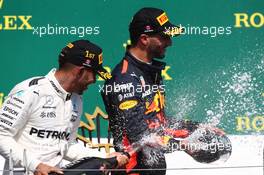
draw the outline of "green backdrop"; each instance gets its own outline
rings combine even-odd
[[[168,67],[165,75],[166,95],[166,108],[168,116],[198,120],[220,126],[229,134],[263,134],[264,128],[264,41],[264,0],[220,0],[216,1],[206,0],[179,0],[175,1],[171,0],[164,1],[138,0],[76,0],[52,1],[44,0],[40,1],[32,0],[20,1],[0,0],[0,56],[1,62],[0,85],[0,92],[4,97],[16,83],[33,76],[44,75],[53,67],[57,67],[57,60],[59,52],[68,42],[79,39],[88,39],[100,45],[104,51],[104,65],[111,68],[120,61],[125,52],[124,45],[129,38],[128,25],[134,13],[142,7],[156,7],[164,9],[169,17],[170,21],[176,24],[180,24],[185,27],[186,34],[173,38],[173,46],[167,49],[166,62]],[[104,111],[104,107],[98,90],[103,81],[99,81],[84,94],[84,112],[92,114],[97,106]],[[105,122],[102,127],[105,136],[107,128]],[[50,33],[39,34],[45,31]],[[4,99],[0,98],[0,102]]]

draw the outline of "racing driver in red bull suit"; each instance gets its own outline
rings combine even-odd
[[[161,136],[168,135],[175,137],[184,138],[196,127],[193,125],[189,125],[183,122],[177,129],[169,129],[170,122],[166,117],[164,111],[165,97],[164,99],[165,86],[163,85],[161,73],[165,68],[165,63],[154,59],[155,58],[164,59],[166,48],[172,44],[171,37],[180,34],[181,28],[170,23],[166,13],[162,10],[155,8],[143,8],[135,14],[129,27],[131,46],[128,47],[124,57],[120,63],[113,70],[111,79],[106,81],[102,91],[102,95],[106,109],[110,119],[110,128],[112,132],[116,151],[129,150],[135,143],[140,144],[143,138],[151,133],[155,133]],[[135,152],[130,158],[129,162],[126,166],[126,171],[122,174],[140,175],[155,174],[160,175],[165,174],[166,164],[163,151],[157,148],[144,145],[144,148]],[[145,171],[139,171],[135,169],[148,169]],[[165,169],[157,171],[150,169]],[[157,162],[150,158],[157,158]]]

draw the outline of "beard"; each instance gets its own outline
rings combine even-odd
[[[163,59],[165,56],[165,50],[166,52],[165,48],[167,48],[159,45],[150,45],[148,49],[148,51],[152,57],[152,58]]]

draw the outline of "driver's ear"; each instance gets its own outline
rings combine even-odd
[[[85,68],[82,66],[76,66],[73,70],[73,75],[74,73],[75,77],[81,77],[83,73]]]
[[[79,72],[79,77],[83,76],[83,75],[85,71],[85,67],[81,66],[83,67],[80,67]]]
[[[144,34],[141,34],[139,38],[139,40],[141,43],[141,44],[145,46],[148,45],[149,40],[148,37],[149,39],[148,35]]]

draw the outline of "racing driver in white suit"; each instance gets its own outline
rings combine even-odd
[[[88,85],[96,82],[95,73],[104,78],[110,77],[106,70],[102,68],[102,51],[100,47],[86,40],[78,40],[67,45],[61,52],[59,56],[59,70],[53,69],[45,76],[31,78],[20,83],[15,86],[6,98],[0,110],[0,154],[8,160],[11,155],[15,166],[26,166],[30,171],[36,175],[47,175],[48,173],[55,172],[60,174],[64,173],[59,168],[63,159],[71,161],[93,156],[90,150],[84,147],[83,144],[76,143],[76,137],[82,111],[82,93],[87,89]],[[118,165],[124,165],[129,159],[121,153],[113,153],[117,158]],[[23,156],[24,150],[26,150],[27,164],[23,161]]]

